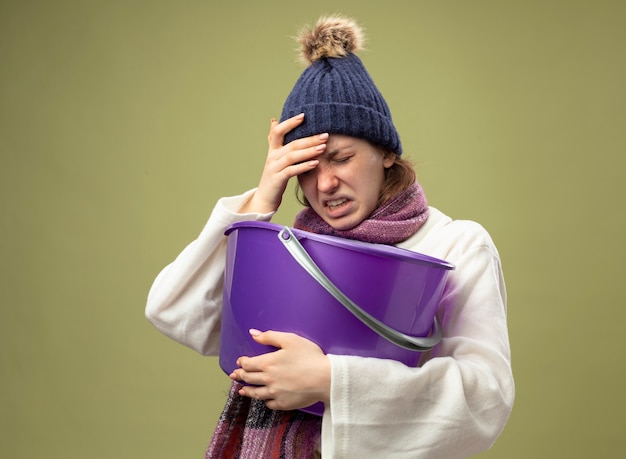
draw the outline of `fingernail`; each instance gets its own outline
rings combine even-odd
[[[261,331],[257,329],[252,328],[250,329],[249,330],[249,334],[252,336],[257,336],[261,334],[262,333]]]
[[[321,140],[325,140],[328,139],[329,135],[328,133],[323,133],[319,135],[319,139]]]
[[[300,119],[304,117],[304,113],[301,113],[297,115],[296,118]]]

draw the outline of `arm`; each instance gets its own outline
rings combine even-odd
[[[232,223],[247,220],[269,220],[279,207],[288,182],[293,177],[316,167],[319,161],[315,158],[324,151],[327,134],[299,139],[283,146],[285,134],[303,122],[304,115],[299,115],[279,123],[272,119],[268,140],[269,148],[264,168],[258,188],[238,197],[224,198],[219,201],[199,237],[185,248],[179,256],[157,276],[149,293],[146,309],[146,316],[161,332],[173,339],[205,355],[212,355],[218,353],[226,245],[225,229]]]
[[[226,245],[225,229],[232,223],[245,220],[269,220],[273,213],[239,213],[239,209],[247,203],[255,190],[251,190],[240,196],[220,199],[200,235],[183,250],[172,263],[165,267],[156,278],[149,292],[146,308],[146,316],[163,334],[205,355],[214,355],[219,351],[219,328],[221,313]]]
[[[484,242],[468,247],[458,243],[445,257],[457,266],[457,271],[451,274],[443,300],[438,309],[444,332],[444,339],[433,351],[423,356],[421,368],[409,368],[395,361],[331,355],[331,402],[324,415],[322,444],[323,454],[332,457],[372,457],[372,452],[378,452],[389,458],[419,457],[448,459],[467,457],[489,448],[502,430],[512,408],[514,393],[506,319],[506,296],[497,252],[487,237]]]

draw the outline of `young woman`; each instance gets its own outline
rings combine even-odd
[[[349,18],[322,18],[313,29],[304,32],[300,39],[308,65],[285,102],[280,122],[272,119],[268,139],[269,151],[258,187],[239,196],[220,199],[198,238],[158,275],[149,294],[146,315],[161,332],[205,355],[218,355],[226,240],[224,232],[229,225],[244,220],[269,220],[279,207],[290,179],[296,176],[305,208],[295,219],[295,227],[318,233],[396,246],[444,259],[457,267],[449,276],[437,313],[444,335],[438,346],[423,354],[419,366],[413,368],[392,360],[325,354],[316,344],[300,336],[278,330],[250,330],[254,340],[280,349],[257,357],[241,356],[232,375],[233,387],[207,454],[207,458],[304,458],[321,454],[322,458],[464,458],[489,448],[502,430],[513,406],[514,392],[506,318],[506,295],[498,253],[488,233],[477,223],[453,220],[428,204],[411,166],[402,156],[402,147],[387,105],[356,53],[362,41],[361,29]],[[297,410],[321,401],[326,408],[321,418]]]

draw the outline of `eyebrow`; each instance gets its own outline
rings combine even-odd
[[[325,156],[330,159],[334,158],[336,156],[344,150],[348,150],[352,148],[353,144],[347,144],[349,145],[344,145],[337,147],[332,150],[326,150],[321,156]]]
[[[324,156],[329,159],[333,159],[340,151],[339,149],[335,149],[331,151],[325,151],[323,155],[321,156]]]

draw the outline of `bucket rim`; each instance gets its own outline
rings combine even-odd
[[[411,263],[425,265],[444,270],[454,270],[455,266],[447,261],[421,253],[390,245],[366,242],[329,235],[325,235],[314,233],[299,229],[289,227],[292,233],[300,240],[307,239],[324,244],[371,255],[403,261]],[[246,220],[234,223],[228,226],[224,233],[227,236],[237,229],[250,228],[269,230],[277,234],[286,226],[270,222]]]

